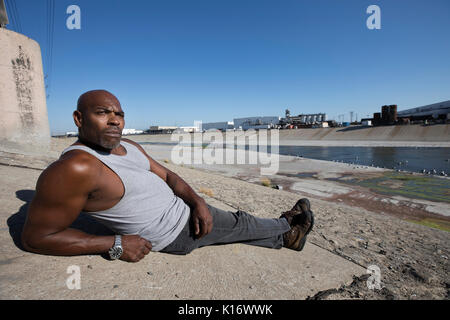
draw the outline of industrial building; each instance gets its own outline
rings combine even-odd
[[[170,134],[174,132],[178,127],[174,126],[151,126],[149,130],[147,132],[151,134]]]
[[[381,125],[392,125],[396,123],[397,123],[398,118],[397,113],[397,105],[383,105],[381,109],[381,113],[379,112],[373,114],[373,119],[362,119],[362,121],[366,121],[371,120],[374,126]]]
[[[270,129],[275,128],[279,125],[280,121],[280,117],[276,116],[267,116],[263,117],[255,117],[239,118],[233,119],[234,127],[236,129],[248,130],[249,129]]]
[[[288,108],[285,112],[285,118],[281,118],[280,124],[281,128],[295,128],[319,126],[320,127],[328,127],[327,116],[325,113],[307,114],[300,114],[296,116],[291,116]]]
[[[428,119],[441,119],[446,120],[450,118],[450,100],[440,102],[420,107],[399,111],[397,114],[398,117],[405,118],[407,117],[411,119],[423,120]]]
[[[320,123],[326,121],[326,114],[324,113],[320,113],[316,114],[301,114],[295,117],[291,117],[292,121],[297,122],[304,124],[313,124]]]
[[[148,132],[153,134],[162,133],[183,132],[190,133],[202,131],[216,130],[225,131],[229,130],[270,129],[285,129],[329,127],[344,126],[348,126],[352,123],[348,122],[337,123],[335,120],[327,120],[327,113],[301,114],[292,117],[289,110],[286,110],[284,118],[276,116],[268,116],[236,118],[231,121],[213,122],[201,124],[201,130],[198,126],[190,127],[168,127],[152,126]],[[390,125],[414,123],[425,121],[444,122],[450,120],[450,100],[401,111],[397,111],[397,105],[383,105],[380,112],[373,113],[373,118],[367,118],[361,119],[361,125],[366,126]]]
[[[192,133],[199,132],[200,130],[198,126],[180,126],[182,127],[177,127],[174,132],[177,133]]]
[[[437,122],[442,122],[450,120],[450,100],[414,108],[401,111],[397,111],[397,105],[386,105],[382,106],[381,111],[373,114],[373,119],[362,119],[365,120],[372,120],[374,126],[381,125],[406,124],[414,122],[430,121]]]
[[[202,131],[215,130],[222,130],[220,131],[233,130],[234,128],[234,122],[232,121],[227,121],[225,122],[218,122],[202,123]]]

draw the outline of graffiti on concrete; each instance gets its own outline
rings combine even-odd
[[[33,109],[33,94],[32,90],[33,76],[34,73],[32,69],[32,65],[30,59],[23,50],[21,46],[19,46],[19,53],[15,60],[11,59],[13,73],[16,89],[17,98],[20,116],[23,129],[27,130],[31,130],[34,126]]]

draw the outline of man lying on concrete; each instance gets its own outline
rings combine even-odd
[[[215,244],[234,243],[238,242],[271,248],[287,247],[299,251],[303,249],[307,235],[315,223],[308,199],[300,199],[291,210],[282,214],[279,219],[265,219],[256,217],[242,211],[228,212],[209,205],[180,177],[152,159],[139,144],[121,137],[124,121],[124,113],[117,98],[109,92],[102,90],[92,90],[81,95],[73,116],[79,131],[79,140],[63,151],[61,157],[42,172],[37,182],[35,195],[29,207],[22,235],[22,242],[25,249],[36,253],[52,255],[73,255],[109,253],[110,258],[133,262],[137,262],[152,250],[176,254],[186,254],[199,247]],[[108,236],[92,235],[70,227],[82,211],[102,222],[117,235]]]

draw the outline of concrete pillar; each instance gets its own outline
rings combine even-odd
[[[40,47],[37,42],[23,35],[0,27],[0,146],[0,150],[9,152],[34,153],[43,153],[48,149],[50,142],[50,132],[46,104],[46,97],[44,84],[42,60]]]

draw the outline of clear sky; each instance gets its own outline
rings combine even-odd
[[[55,0],[52,65],[49,69],[50,41],[48,35],[48,0],[15,0],[22,33],[39,42],[42,52],[45,74],[50,70],[47,107],[51,131],[57,133],[76,130],[72,117],[79,94],[92,89],[107,89],[118,97],[126,114],[126,128],[146,129],[151,125],[193,125],[194,119],[206,122],[230,121],[234,118],[252,116],[283,116],[287,107],[292,114],[325,112],[330,120],[343,113],[348,122],[350,110],[357,113],[359,119],[380,111],[383,104],[397,104],[400,110],[450,99],[450,0],[417,1],[413,0],[275,0],[107,0]],[[66,27],[67,7],[74,4],[81,8],[81,30],[70,30]],[[381,8],[381,29],[369,30],[365,22],[370,15],[365,10],[373,3]],[[7,28],[18,30],[12,22]]]

